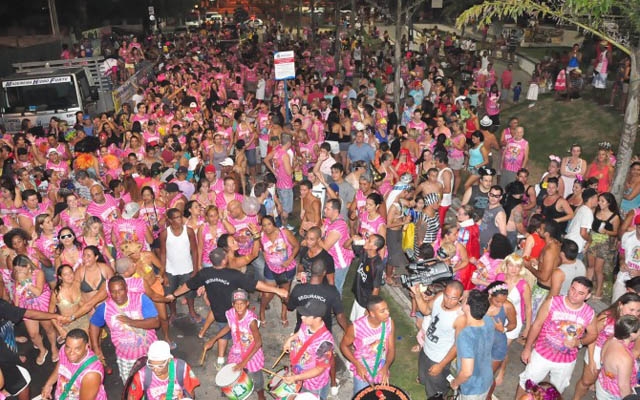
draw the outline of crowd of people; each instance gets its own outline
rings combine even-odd
[[[570,380],[580,349],[585,345],[585,367],[573,397],[578,400],[595,384],[597,399],[620,399],[632,393],[636,383],[637,338],[640,327],[640,161],[632,162],[621,205],[609,191],[616,166],[611,144],[602,142],[596,155],[583,154],[580,144],[572,145],[566,156],[550,155],[548,169],[538,182],[529,181],[530,146],[518,117],[504,118],[501,104],[511,97],[513,81],[511,65],[498,77],[488,54],[435,31],[421,52],[408,51],[401,64],[403,108],[395,110],[389,45],[378,52],[367,51],[358,37],[344,39],[340,71],[336,71],[334,44],[328,35],[318,33],[316,42],[287,39],[278,25],[269,23],[258,47],[258,35],[230,46],[217,41],[219,32],[205,30],[167,40],[158,36],[119,45],[127,77],[136,70],[127,58],[157,53],[156,76],[117,112],[88,116],[78,111],[74,125],[52,118],[47,129],[32,128],[26,119],[21,132],[5,133],[0,143],[0,231],[2,238],[0,265],[0,387],[4,394],[29,399],[29,373],[15,343],[30,343],[39,350],[35,362],[39,367],[49,359],[57,365],[42,389],[42,398],[106,399],[103,377],[117,369],[131,399],[192,398],[200,382],[189,365],[170,353],[177,347],[172,330],[179,304],[185,306],[198,337],[206,338],[203,355],[217,345],[216,369],[246,374],[261,400],[266,394],[262,329],[276,325],[289,326],[289,311],[297,311],[293,333],[280,347],[289,355],[290,370],[280,378],[288,387],[317,399],[340,396],[335,357],[339,353],[349,362],[355,393],[373,385],[393,385],[390,367],[396,357],[415,357],[426,398],[439,398],[454,389],[466,400],[488,399],[505,378],[508,348],[515,339],[524,345],[517,399],[560,399]],[[413,299],[410,314],[419,329],[414,355],[395,353],[395,325],[380,291],[384,285],[400,288],[408,266],[424,262],[446,268],[448,280],[409,285],[404,289]],[[273,53],[284,41],[295,47],[298,75],[286,86],[273,78]],[[586,300],[603,297],[608,267],[619,264],[611,306],[597,315]],[[469,67],[462,83],[444,72],[442,59]],[[267,320],[266,313],[275,295],[281,297],[280,320]],[[109,339],[115,347],[117,364],[109,364],[101,347]],[[341,299],[345,290],[353,292],[355,300],[348,317]],[[211,309],[201,316],[194,305],[201,296]],[[15,336],[13,326],[24,320],[25,336]],[[352,287],[345,287],[349,270],[355,270]],[[333,315],[343,334],[333,329]]]

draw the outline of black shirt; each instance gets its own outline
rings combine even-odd
[[[357,269],[352,288],[356,301],[361,307],[366,308],[367,303],[374,289],[381,287],[385,268],[384,264],[379,255],[372,258],[363,253],[360,257],[362,261],[359,265]]]
[[[18,364],[20,361],[17,354],[17,348],[15,340],[15,336],[13,326],[18,323],[23,319],[26,309],[17,307],[2,299],[0,299],[0,361],[5,362]]]
[[[308,247],[301,247],[299,254],[300,254],[300,262],[305,272],[310,273],[313,262],[319,259],[323,260],[325,264],[327,274],[335,274],[335,267],[333,258],[326,250],[322,249],[315,257],[311,257],[308,255],[309,249]]]
[[[289,297],[287,306],[290,311],[301,305],[305,304],[309,301],[319,301],[323,303],[327,306],[327,314],[322,318],[328,330],[331,331],[332,325],[332,313],[336,315],[344,313],[344,309],[342,304],[340,295],[336,287],[327,283],[317,284],[308,284],[299,284],[294,287]],[[301,316],[296,312],[297,321],[294,331],[297,332],[301,324]]]
[[[215,320],[218,322],[228,322],[224,313],[232,307],[232,292],[237,289],[241,288],[249,292],[253,292],[256,288],[257,280],[251,278],[237,270],[225,268],[220,269],[212,268],[203,268],[193,277],[186,282],[187,287],[193,291],[204,285]]]

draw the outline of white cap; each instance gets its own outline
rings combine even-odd
[[[200,161],[199,157],[193,157],[189,159],[188,164],[188,170],[190,171],[194,171]]]
[[[197,108],[197,103],[195,102],[191,102],[190,104],[190,108]]]
[[[229,157],[227,157],[221,162],[220,163],[221,166],[234,166],[234,161]]]
[[[170,349],[170,345],[165,341],[154,341],[150,346],[148,352],[147,357],[149,361],[164,361],[172,358],[171,350]]]
[[[47,153],[47,157],[48,157],[53,153],[55,153],[60,154],[58,150],[55,148],[52,148],[48,149]]]

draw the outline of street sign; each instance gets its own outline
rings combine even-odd
[[[148,14],[150,15],[154,15],[155,11],[153,6],[149,6],[148,9]]]
[[[294,51],[282,51],[274,54],[275,78],[276,80],[280,80],[295,79],[295,60]]]

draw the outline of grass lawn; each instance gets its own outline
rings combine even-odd
[[[586,89],[583,98],[571,102],[555,100],[554,95],[540,95],[539,100],[533,108],[529,108],[526,100],[515,106],[506,106],[501,115],[502,126],[506,126],[511,116],[517,116],[525,129],[525,138],[529,141],[531,162],[530,169],[532,173],[530,183],[537,182],[542,174],[546,169],[549,161],[548,156],[552,154],[562,157],[567,156],[571,144],[578,143],[583,147],[582,156],[589,164],[594,160],[598,147],[598,142],[608,140],[616,151],[622,130],[623,117],[617,110],[596,104],[591,93],[591,89]],[[635,152],[640,151],[640,142],[636,141]]]

